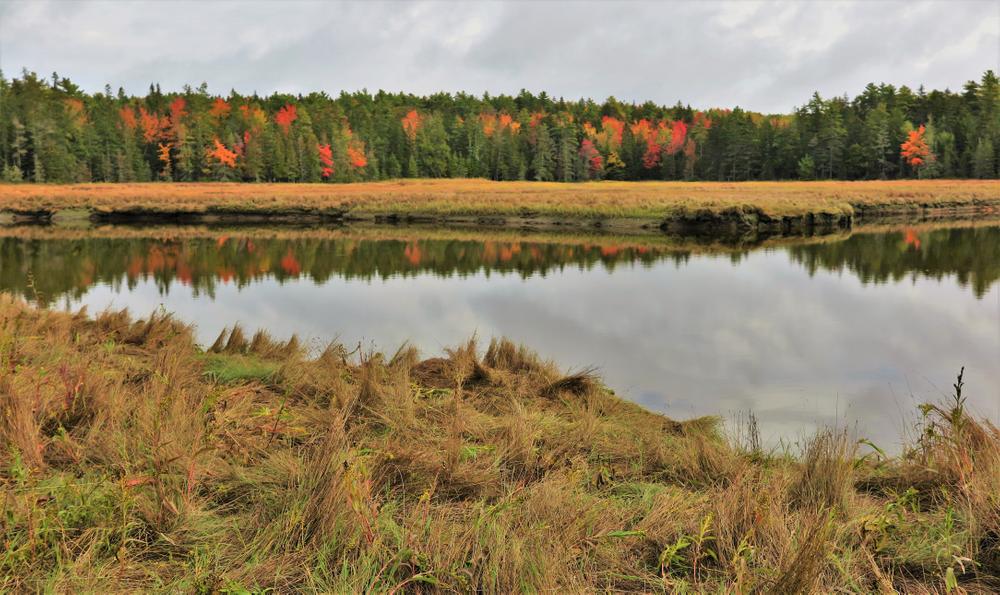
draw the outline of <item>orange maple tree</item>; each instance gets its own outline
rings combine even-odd
[[[347,147],[347,152],[348,160],[352,167],[358,168],[367,166],[368,161],[364,152],[363,145],[355,144],[357,145],[351,145]]]
[[[410,110],[401,120],[401,124],[405,134],[411,142],[415,140],[417,132],[421,126],[423,118],[416,110]]]
[[[131,107],[127,106],[119,109],[119,116],[122,123],[128,131],[134,131],[138,124],[134,110]]]
[[[151,143],[157,139],[162,135],[164,130],[168,128],[170,123],[167,117],[161,118],[155,113],[148,112],[144,107],[140,107],[139,112],[139,118],[143,134],[143,138],[146,143]]]
[[[209,114],[216,119],[220,119],[225,117],[231,112],[231,107],[227,101],[221,98],[216,98],[209,110]]]
[[[214,159],[220,164],[230,168],[235,168],[236,166],[237,152],[228,149],[217,137],[213,139],[214,143],[214,148],[208,150],[207,155],[210,159]]]
[[[933,157],[928,146],[925,136],[925,126],[921,125],[918,129],[909,132],[907,139],[901,145],[901,155],[906,162],[912,167],[917,168],[923,165]]]
[[[602,127],[607,134],[613,149],[621,146],[625,124],[624,122],[616,118],[608,116],[604,116],[602,119]]]

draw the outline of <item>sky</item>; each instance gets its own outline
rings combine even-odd
[[[1000,0],[929,2],[910,1],[690,2],[368,2],[274,1],[256,2],[0,0],[0,66],[8,79],[26,68],[48,77],[54,71],[90,91],[123,86],[128,93],[143,94],[154,81],[166,91],[207,82],[211,93],[286,92],[384,90],[428,94],[436,91],[515,94],[523,89],[569,99],[592,98],[599,101],[611,96],[629,102],[683,103],[700,108],[737,106],[761,112],[787,112],[805,103],[815,90],[825,96],[858,94],[869,81],[956,90],[988,69],[1000,70]]]

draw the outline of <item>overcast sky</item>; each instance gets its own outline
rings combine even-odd
[[[684,102],[696,107],[740,107],[781,113],[805,102],[815,89],[825,96],[857,93],[870,81],[954,89],[988,69],[1000,69],[1000,0],[932,2],[571,2],[389,2],[385,3],[117,1],[113,2],[0,0],[0,65],[8,78],[26,68],[47,76],[55,71],[91,91],[123,85],[128,93],[144,93],[151,82],[159,82],[165,91],[207,82],[212,93],[282,91],[401,90],[424,94],[440,90],[515,94],[522,88],[568,98],[615,96],[626,101]]]

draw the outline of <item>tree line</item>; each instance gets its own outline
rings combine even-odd
[[[67,78],[53,74],[49,80],[24,70],[20,78],[8,80],[0,72],[0,179],[7,182],[143,182],[150,181],[349,182],[411,177],[479,177],[500,180],[577,181],[601,179],[630,180],[773,180],[796,179],[997,178],[1000,147],[1000,82],[992,70],[965,84],[961,92],[870,84],[856,97],[823,98],[817,93],[791,114],[762,114],[737,108],[696,110],[684,105],[629,104],[610,97],[601,104],[588,99],[573,101],[522,91],[517,96],[438,93],[430,96],[362,91],[331,97],[327,93],[212,96],[205,85],[169,94],[153,84],[145,96],[129,96],[121,89],[88,94]]]

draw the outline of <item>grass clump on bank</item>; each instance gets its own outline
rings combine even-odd
[[[1000,430],[965,413],[958,382],[954,404],[927,407],[925,433],[906,455],[892,461],[858,456],[855,443],[842,433],[827,431],[811,440],[800,458],[771,455],[727,441],[714,418],[675,422],[615,397],[589,372],[566,376],[527,350],[498,339],[482,353],[472,341],[430,360],[405,347],[393,355],[352,355],[337,344],[311,355],[295,341],[282,343],[234,329],[202,352],[188,328],[163,315],[135,322],[122,312],[93,317],[41,310],[4,296],[0,302],[0,535],[0,590],[93,591],[114,588],[205,592],[226,589],[391,592],[589,590],[773,592],[994,589],[1000,586]]]

